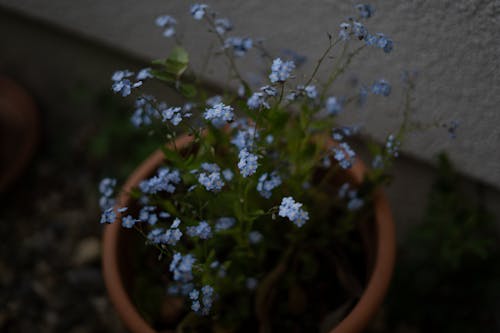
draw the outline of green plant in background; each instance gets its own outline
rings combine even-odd
[[[494,220],[484,207],[480,191],[475,201],[465,195],[460,185],[460,177],[453,168],[446,155],[439,155],[438,173],[429,196],[428,207],[422,224],[410,231],[407,240],[403,242],[393,285],[389,299],[389,322],[395,327],[402,324],[418,328],[422,332],[498,332],[500,328],[498,319],[500,292],[500,254],[493,224]]]
[[[146,157],[159,146],[158,140],[148,128],[137,128],[123,115],[130,109],[130,105],[110,93],[99,93],[95,102],[95,107],[101,110],[101,117],[99,122],[94,129],[95,133],[89,140],[87,146],[86,153],[90,163],[100,165],[104,173],[113,172],[118,178],[123,179]]]

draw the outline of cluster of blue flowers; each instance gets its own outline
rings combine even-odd
[[[190,12],[194,19],[199,20],[201,20],[205,15],[208,8],[209,7],[205,4],[192,4],[190,8]]]
[[[390,95],[391,91],[391,85],[386,80],[382,79],[375,81],[372,86],[372,93],[374,94],[386,96],[386,97]]]
[[[387,138],[385,146],[385,148],[388,154],[394,157],[398,157],[399,155],[399,153],[400,143],[393,134],[390,134]]]
[[[333,140],[340,142],[344,140],[347,137],[349,137],[359,132],[359,126],[341,126],[343,127],[338,127],[333,129],[332,132],[332,136]]]
[[[191,308],[193,311],[202,315],[208,315],[213,304],[214,298],[214,291],[213,287],[209,285],[206,285],[201,288],[201,293],[197,289],[193,289],[189,294],[189,298],[192,300]]]
[[[258,180],[257,189],[260,195],[267,199],[269,199],[270,198],[272,194],[272,190],[280,185],[281,185],[282,181],[280,176],[279,176],[276,172],[269,173],[265,173],[260,176]]]
[[[225,42],[224,47],[232,50],[235,56],[240,57],[244,56],[253,46],[253,42],[252,39],[248,38],[234,37],[230,37],[225,40]]]
[[[114,206],[115,202],[113,198],[114,193],[116,185],[116,179],[110,178],[106,178],[102,179],[99,185],[99,191],[101,195],[100,199],[99,200],[99,204],[101,208],[103,211],[108,209]]]
[[[299,227],[303,226],[309,218],[309,214],[301,208],[303,206],[302,203],[297,202],[291,197],[284,197],[281,202],[278,214],[282,217],[286,217],[296,225]]]
[[[158,17],[155,21],[156,25],[164,29],[163,34],[164,37],[172,37],[176,32],[175,27],[177,23],[176,19],[168,15],[163,15]]]
[[[115,93],[118,93],[125,97],[131,94],[132,89],[138,88],[144,83],[141,81],[153,77],[149,68],[142,69],[136,76],[134,81],[132,78],[135,75],[134,72],[127,70],[116,71],[112,76],[112,82],[113,80],[112,89]]]
[[[264,236],[258,231],[253,230],[255,231],[251,231],[248,236],[249,242],[252,244],[256,244],[260,242]]]
[[[348,201],[347,206],[348,210],[353,211],[355,211],[361,208],[364,204],[364,200],[359,197],[358,194],[357,190],[353,189],[351,189],[351,187],[349,183],[344,183],[340,188],[338,192],[338,196],[343,199],[347,199]]]
[[[368,32],[367,28],[359,20],[367,19],[374,15],[374,8],[368,4],[359,4],[355,6],[358,10],[359,20],[356,20],[352,18],[349,18],[350,23],[344,22],[340,24],[339,37],[341,40],[349,40],[353,36],[360,40],[364,40],[366,45],[373,46],[382,49],[385,53],[390,53],[393,48],[393,42],[392,39],[388,38],[383,34],[381,33],[372,34]]]
[[[152,104],[156,103],[156,102],[153,96],[149,95],[142,95],[137,98],[135,102],[135,110],[131,118],[131,123],[136,127],[140,127],[144,125],[152,125],[152,119],[157,116],[157,111]]]
[[[151,230],[147,236],[148,240],[155,244],[165,244],[169,245],[174,246],[178,243],[181,238],[183,234],[179,227],[180,223],[181,223],[180,219],[176,218],[173,222],[169,229],[166,230],[162,228],[156,228]]]
[[[233,30],[233,26],[230,20],[226,18],[219,18],[214,21],[216,32],[220,35],[222,35],[229,31]]]
[[[326,111],[328,114],[334,116],[339,114],[342,110],[342,106],[338,99],[337,98],[332,96],[333,97],[329,97],[326,101],[326,106],[325,104]]]
[[[219,103],[207,108],[204,113],[204,118],[209,121],[211,121],[216,125],[220,125],[226,123],[224,122],[229,122],[233,121],[234,117],[233,108],[229,106],[222,103]]]
[[[223,178],[223,176],[220,171],[220,167],[215,164],[207,163],[203,163],[201,166],[203,171],[199,173],[198,178],[199,183],[204,186],[206,190],[216,192],[220,191],[225,184]],[[226,172],[226,176],[230,176],[232,179],[232,171],[231,174]],[[197,173],[197,170],[193,171]]]
[[[239,153],[239,158],[238,167],[240,170],[240,172],[243,177],[247,177],[253,175],[256,171],[258,167],[258,156],[249,152],[246,148],[243,148]]]
[[[164,168],[159,169],[157,175],[156,175],[149,179],[142,181],[139,185],[140,190],[145,194],[155,194],[159,192],[164,191],[168,193],[175,193],[176,185],[180,183],[181,180],[179,170],[171,170],[166,167],[162,167]]]
[[[260,92],[256,92],[252,94],[252,95],[247,101],[247,106],[252,110],[259,109],[262,107],[267,108],[265,109],[270,109],[270,106],[268,100],[270,97],[274,97],[277,96],[277,90],[273,87],[269,86],[265,86],[260,88]]]
[[[244,148],[251,149],[254,143],[254,141],[259,139],[260,135],[258,130],[253,126],[249,126],[248,122],[244,119],[240,119],[239,121],[235,122],[233,128],[239,128],[235,135],[231,140],[231,143],[237,147],[240,150]]]
[[[218,219],[215,224],[215,230],[216,232],[230,229],[231,228],[235,225],[236,221],[236,219],[231,217],[222,217]]]
[[[339,163],[340,167],[344,169],[348,169],[352,167],[356,154],[354,151],[347,142],[341,142],[338,147],[333,147],[332,150],[334,159]]]
[[[269,80],[273,83],[281,82],[285,82],[291,76],[292,72],[295,68],[295,65],[293,61],[283,61],[279,58],[275,58],[277,59],[274,59],[271,67],[271,73],[269,76]]]
[[[202,221],[196,226],[190,226],[186,228],[186,233],[191,237],[198,237],[201,239],[208,239],[213,236],[212,235],[212,231],[210,226],[206,221]]]
[[[196,260],[194,256],[190,254],[183,255],[177,251],[173,256],[170,265],[169,270],[173,273],[173,277],[174,281],[178,281],[184,283],[190,282],[193,278],[193,271],[192,273],[193,266]]]

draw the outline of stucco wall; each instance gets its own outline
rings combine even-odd
[[[383,31],[395,40],[395,51],[388,56],[380,52],[368,52],[352,65],[359,78],[368,82],[380,77],[385,77],[397,85],[400,71],[404,69],[418,69],[419,78],[416,94],[416,117],[424,122],[458,120],[460,124],[457,140],[450,140],[443,129],[431,129],[422,134],[413,134],[405,144],[405,151],[415,157],[428,161],[439,151],[446,149],[455,163],[463,172],[500,188],[500,34],[500,1],[474,0],[388,0],[372,2],[378,10],[367,25],[374,31]],[[160,14],[170,14],[178,17],[190,49],[199,49],[208,44],[210,40],[199,36],[203,29],[186,14],[190,2],[182,1],[81,0],[77,2],[60,0],[42,1],[0,0],[0,5],[47,21],[123,50],[146,60],[163,56],[172,44],[163,38],[152,20]],[[267,47],[273,52],[278,53],[287,47],[307,56],[309,60],[303,67],[303,73],[308,73],[326,43],[326,31],[335,32],[339,23],[352,12],[352,1],[308,1],[304,0],[248,1],[207,1],[223,15],[230,17],[236,25],[235,34],[265,38]],[[347,123],[360,122],[366,125],[366,132],[377,138],[382,139],[400,121],[397,112],[393,111],[398,105],[400,89],[396,88],[390,106],[376,102],[362,111],[345,114],[341,121]],[[213,80],[224,83],[225,77],[223,72],[215,71],[208,76]],[[336,91],[341,91],[352,78],[347,76],[339,81]],[[255,69],[249,62],[243,71],[245,75]],[[194,60],[196,65],[203,54],[198,53]]]

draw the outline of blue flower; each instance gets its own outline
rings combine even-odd
[[[229,19],[225,18],[219,18],[214,21],[216,31],[219,35],[223,35],[224,34],[228,31],[231,31],[233,28],[233,26]]]
[[[157,116],[156,115],[157,110],[152,105],[155,101],[154,97],[149,95],[142,95],[136,99],[135,106],[135,110],[133,115],[130,120],[135,127],[139,127],[143,125],[150,125],[152,122],[152,118]]]
[[[302,203],[297,202],[291,197],[284,197],[280,205],[278,214],[282,217],[286,217],[295,224],[299,227],[303,226],[309,218],[309,214],[301,208],[303,206]]]
[[[377,33],[376,35],[368,34],[365,39],[365,43],[370,46],[374,46],[383,49],[384,53],[389,53],[392,51],[393,47],[393,43],[392,39],[388,38],[383,34],[381,33]]]
[[[252,95],[247,101],[247,106],[252,110],[258,109],[262,107],[267,108],[265,109],[270,109],[270,105],[267,101],[267,97],[264,93],[260,92],[256,92],[252,94]]]
[[[361,18],[369,18],[374,15],[375,10],[371,5],[367,4],[359,4],[354,7],[358,10],[358,11]]]
[[[211,163],[203,162],[201,165],[201,167],[204,171],[209,172],[218,172],[220,171],[220,167],[216,164],[215,163]]]
[[[259,178],[257,186],[257,190],[261,196],[262,196],[267,199],[271,198],[272,193],[271,191],[282,183],[280,176],[275,172],[270,173],[272,174],[265,173]]]
[[[350,39],[351,27],[352,26],[348,23],[344,22],[340,24],[339,37],[340,39],[345,41]]]
[[[194,256],[190,254],[183,255],[177,251],[173,256],[169,269],[173,274],[173,280],[183,282],[185,283],[191,281],[193,278],[192,267],[196,260]]]
[[[364,39],[368,34],[368,32],[364,25],[362,23],[355,21],[354,20],[352,27],[352,31],[355,36],[360,40]]]
[[[269,76],[270,81],[273,83],[286,81],[291,75],[292,71],[295,69],[295,65],[293,61],[289,61],[283,62],[280,58],[276,58],[275,60],[274,58],[271,68],[271,73]]]
[[[237,95],[242,98],[243,97],[245,96],[245,90],[246,92],[245,86],[241,84],[241,86],[240,84],[237,91]]]
[[[220,191],[225,184],[223,180],[222,179],[221,174],[218,168],[218,170],[210,172],[201,172],[198,176],[198,180],[200,184],[204,186],[206,190],[215,192]]]
[[[141,191],[146,194],[155,194],[162,191],[165,191],[169,193],[173,193],[176,189],[175,185],[179,184],[181,180],[179,171],[174,169],[164,168],[160,168],[157,175],[149,179],[143,181],[138,185]]]
[[[376,155],[373,159],[371,164],[372,168],[376,169],[380,169],[383,168],[384,164],[384,163],[383,159],[381,155]]]
[[[216,222],[215,226],[215,230],[216,232],[225,230],[229,229],[234,226],[235,222],[236,224],[236,219],[231,217],[220,217]]]
[[[201,312],[202,315],[208,315],[213,304],[214,296],[214,291],[213,287],[209,285],[204,285],[201,289],[203,297],[202,301],[203,305],[203,308]]]
[[[122,218],[122,226],[125,228],[129,228],[129,229],[133,227],[137,221],[138,222],[140,221],[135,219],[130,215],[128,215]]]
[[[317,92],[316,87],[313,85],[309,85],[304,88],[306,94],[309,98],[314,99],[316,98],[318,93]]]
[[[375,81],[373,85],[372,86],[372,93],[379,95],[388,96],[390,95],[391,91],[391,86],[386,80],[382,79]]]
[[[254,127],[250,127],[242,126],[242,127],[231,140],[231,143],[236,146],[240,150],[244,148],[250,149],[253,145],[254,141],[254,139],[257,140],[260,136],[258,131]]]
[[[191,290],[189,293],[189,297],[192,302],[191,307],[193,311],[202,315],[208,315],[212,306],[214,298],[214,290],[212,286],[208,285],[204,285],[201,289],[201,293],[196,289]]]
[[[342,141],[345,137],[349,137],[355,134],[359,131],[359,126],[341,126],[343,127],[334,128],[332,131],[332,138],[336,141]]]
[[[164,110],[161,113],[163,122],[169,121],[175,126],[177,126],[182,120],[182,118],[181,107],[171,107]]]
[[[136,88],[142,85],[142,81],[133,82],[127,79],[135,74],[127,70],[122,71],[117,71],[112,75],[112,79],[113,83],[112,86],[112,90],[116,93],[120,93],[124,97],[125,97],[131,94],[132,89]]]
[[[194,19],[199,20],[201,20],[204,16],[208,7],[206,4],[192,4],[190,8],[190,12]]]
[[[176,218],[173,222],[169,229],[165,230],[162,228],[153,229],[147,236],[148,240],[155,244],[167,244],[173,246],[175,246],[181,238],[183,234],[178,227],[181,223],[180,219]]]
[[[204,113],[204,117],[206,120],[213,121],[219,121],[230,122],[232,121],[234,117],[233,108],[222,103],[219,103],[215,105],[206,109]]]
[[[225,180],[230,181],[232,180],[234,176],[233,172],[229,169],[226,169],[222,171],[222,174]]]
[[[335,115],[339,114],[342,110],[342,108],[341,104],[337,99],[336,97],[329,97],[326,101],[326,109],[327,113],[331,115]]]
[[[114,211],[113,207],[112,207],[105,210],[104,211],[101,216],[100,222],[101,224],[108,223],[113,223],[116,219],[116,214]]]
[[[218,95],[216,95],[211,97],[206,100],[206,105],[213,107],[218,104],[222,103],[223,101],[222,96]]]
[[[225,48],[230,48],[232,49],[235,56],[240,57],[244,56],[248,51],[250,49],[253,47],[253,43],[252,39],[248,38],[234,37],[230,37],[225,40],[224,45]]]
[[[400,142],[396,140],[395,136],[392,134],[390,134],[387,139],[385,147],[388,154],[393,156],[398,158],[399,154]]]
[[[151,73],[151,68],[143,68],[137,73],[136,78],[138,80],[143,80],[151,78],[153,78],[153,76]]]
[[[168,15],[164,15],[157,17],[155,21],[156,25],[165,29],[163,33],[163,36],[168,37],[172,37],[175,33],[175,26],[177,22],[174,18]]]
[[[344,199],[348,199],[347,208],[351,211],[355,211],[361,208],[364,204],[364,200],[362,199],[358,196],[358,192],[355,190],[350,188],[350,184],[348,183],[344,183],[340,188],[338,194],[340,198]]]
[[[205,221],[201,221],[197,226],[190,226],[186,228],[186,233],[191,237],[198,237],[201,239],[207,239],[211,237],[212,235],[211,228],[209,224]]]
[[[255,244],[259,243],[262,239],[263,237],[261,233],[257,231],[251,231],[248,236],[249,240],[249,241],[251,244]]]
[[[333,156],[334,158],[339,164],[343,169],[347,169],[351,168],[354,162],[354,159],[356,155],[355,153],[349,145],[349,144],[345,142],[341,142],[338,147],[333,147],[332,150],[334,154]]]
[[[247,289],[252,290],[256,289],[258,283],[257,279],[253,278],[254,277],[249,277],[248,279],[247,277],[245,284]]]
[[[258,162],[258,157],[255,155],[251,153],[245,148],[244,148],[240,151],[239,155],[239,159],[238,166],[243,177],[247,177],[252,175],[256,172],[258,165],[257,160]]]
[[[110,197],[113,195],[116,184],[116,179],[110,178],[103,178],[99,184],[99,192],[105,197]]]
[[[146,222],[151,225],[155,225],[156,224],[158,220],[158,216],[153,212],[157,209],[156,208],[155,206],[145,206],[140,210],[139,215],[139,220]]]
[[[278,95],[278,93],[277,89],[271,86],[267,85],[266,85],[262,87],[261,86],[260,91],[264,93],[269,97],[274,97]]]

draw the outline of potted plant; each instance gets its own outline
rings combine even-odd
[[[136,126],[150,126],[164,141],[160,149],[141,164],[126,182],[115,201],[116,180],[107,177],[100,183],[102,215],[100,223],[107,223],[104,233],[103,264],[104,277],[112,302],[128,328],[134,332],[174,331],[179,332],[358,332],[365,328],[380,306],[390,281],[395,253],[395,233],[389,205],[379,185],[387,179],[387,169],[398,154],[399,144],[407,124],[407,117],[396,134],[389,135],[383,147],[373,146],[373,170],[366,169],[347,140],[358,131],[357,126],[339,127],[334,119],[345,109],[365,100],[368,94],[388,96],[392,88],[386,80],[376,80],[369,89],[361,86],[359,92],[343,98],[331,94],[330,88],[356,55],[365,49],[387,54],[393,49],[393,41],[381,33],[370,34],[363,22],[374,13],[370,5],[357,5],[357,16],[341,24],[337,35],[328,35],[328,44],[311,75],[305,78],[294,77],[296,65],[293,60],[270,58],[267,82],[258,88],[248,83],[238,69],[237,59],[256,47],[266,58],[269,54],[262,45],[247,38],[227,36],[232,27],[228,19],[220,17],[206,5],[196,4],[189,9],[195,20],[204,21],[221,46],[215,51],[226,59],[232,76],[239,84],[238,92],[227,91],[211,98],[189,68],[189,56],[179,41],[167,58],[154,61],[154,67],[137,72],[119,71],[112,76],[114,91],[124,96],[135,94],[146,80],[158,79],[190,100],[184,106],[171,106],[148,95],[138,95],[132,121]],[[175,37],[177,21],[170,16],[160,16],[156,21],[167,37]],[[324,69],[325,63],[336,49],[341,50],[333,68]],[[320,71],[328,70],[328,79],[318,88]]]

